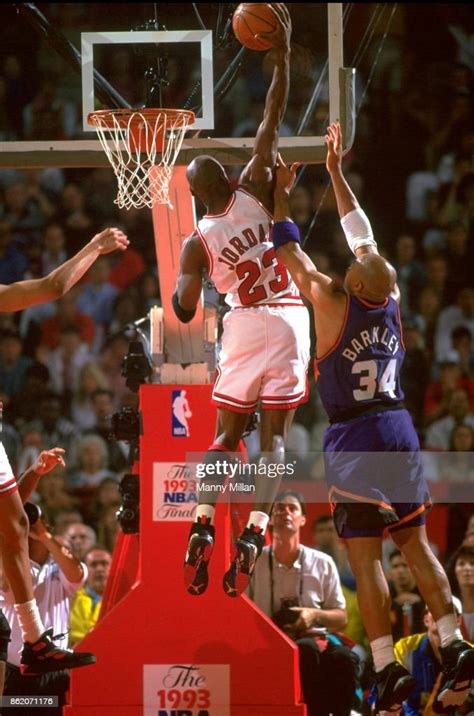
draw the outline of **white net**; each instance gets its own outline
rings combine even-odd
[[[194,115],[191,111],[171,110],[103,110],[91,113],[87,121],[96,128],[99,139],[117,178],[118,184],[118,193],[115,202],[121,208],[141,208],[145,206],[151,208],[156,204],[167,204],[171,207],[169,196],[169,182],[187,129],[194,120]]]

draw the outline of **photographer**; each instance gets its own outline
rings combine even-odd
[[[26,503],[25,508],[30,524],[28,543],[31,573],[34,593],[42,620],[49,633],[62,637],[54,640],[64,649],[67,647],[69,622],[70,599],[86,580],[87,572],[85,565],[75,558],[64,544],[50,533],[38,507],[30,503]],[[22,638],[17,618],[14,609],[14,598],[8,584],[4,580],[0,593],[0,604],[11,629],[11,643],[9,643],[4,695],[57,695],[59,699],[59,707],[42,710],[42,713],[61,714],[66,692],[69,687],[69,672],[65,670],[33,676],[23,676],[20,671],[20,660],[22,645]],[[40,476],[51,470],[56,464],[64,464],[61,448],[43,452],[19,482],[20,497],[25,500],[33,491]],[[9,716],[25,712],[20,709],[8,708]]]
[[[300,529],[306,522],[304,500],[297,492],[285,491],[276,497],[270,524],[272,528],[272,546],[264,548],[262,556],[257,562],[254,574],[247,594],[267,616],[271,617],[277,626],[294,640],[299,650],[300,674],[303,693],[308,709],[308,716],[349,716],[355,699],[356,686],[357,658],[341,640],[330,633],[343,629],[347,622],[345,603],[335,563],[329,556],[300,544]],[[327,687],[337,683],[336,689]]]

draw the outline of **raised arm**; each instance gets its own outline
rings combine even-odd
[[[194,317],[202,289],[202,281],[205,270],[211,271],[202,245],[197,235],[193,233],[183,244],[180,257],[180,268],[177,280],[176,289],[172,299],[173,308],[179,320],[184,323],[188,323]]]
[[[325,140],[328,150],[326,162],[326,166],[330,175],[335,194],[342,227],[346,237],[349,247],[356,257],[369,253],[379,253],[370,222],[367,216],[360,206],[358,201],[347,182],[342,171],[342,137],[340,124],[337,122],[330,125],[327,129]],[[399,287],[395,285],[392,295],[398,302],[400,297]]]
[[[63,295],[82,278],[99,256],[110,253],[117,249],[124,251],[129,243],[127,238],[118,228],[108,228],[92,238],[90,242],[73,257],[54,270],[46,277],[18,282],[10,285],[0,285],[0,311],[9,312],[21,310],[31,305],[56,299]]]
[[[272,81],[266,96],[263,119],[258,129],[253,149],[253,157],[242,173],[239,182],[243,185],[248,185],[251,190],[254,184],[271,183],[273,179],[273,170],[275,166],[278,150],[279,131],[286,108],[289,90],[290,43],[291,31],[291,20],[287,7],[282,3],[271,3],[270,7],[278,20],[278,28],[273,32],[261,36],[271,40],[274,48],[275,62]]]
[[[273,239],[277,256],[282,260],[302,294],[315,305],[333,294],[334,286],[332,279],[318,271],[311,259],[301,248],[299,229],[290,218],[289,201],[290,192],[294,182],[297,165],[293,165],[290,169],[284,165],[283,160],[279,157],[276,174],[276,184],[274,194],[274,216]]]

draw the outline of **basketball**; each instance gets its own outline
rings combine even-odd
[[[263,33],[269,33],[275,30],[278,25],[278,20],[271,8],[270,4],[260,3],[240,3],[234,13],[232,24],[234,33],[239,42],[246,47],[253,50],[264,51],[271,48],[272,44],[268,39],[260,38],[256,38],[255,35]]]

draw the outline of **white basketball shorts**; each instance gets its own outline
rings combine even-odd
[[[3,445],[0,441],[0,497],[5,494],[14,492],[18,489],[15,477],[14,476]]]
[[[304,306],[262,306],[248,308],[236,308],[226,314],[223,322],[224,328],[215,384],[211,401],[218,406],[240,413],[251,413],[255,411],[259,401],[264,409],[291,409],[306,401],[308,396],[307,381],[307,371],[310,354],[309,314]]]

